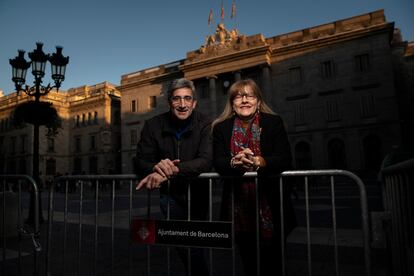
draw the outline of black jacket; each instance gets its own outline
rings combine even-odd
[[[212,165],[212,147],[210,131],[210,120],[199,112],[194,111],[188,120],[188,127],[182,134],[180,140],[176,136],[177,127],[174,121],[170,111],[154,117],[146,121],[141,133],[141,138],[137,146],[136,167],[136,171],[139,176],[144,177],[152,172],[154,165],[158,163],[161,159],[169,158],[170,160],[181,159],[178,165],[179,171],[177,178],[172,181],[170,194],[180,200],[185,200],[189,177],[195,177],[204,172],[210,172]],[[166,185],[162,185],[161,192],[166,192]]]
[[[280,116],[266,113],[261,113],[260,122],[261,131],[260,138],[261,153],[266,163],[266,167],[258,169],[259,192],[265,195],[270,206],[276,225],[279,225],[280,215],[280,195],[277,175],[283,171],[292,169],[292,162],[291,149],[287,134],[282,120]],[[230,167],[231,153],[231,140],[234,121],[234,116],[214,126],[213,133],[213,153],[214,166],[217,172],[223,176],[233,176],[237,177],[245,174],[238,169],[234,169]],[[284,191],[285,229],[287,234],[292,230],[296,223],[293,207],[290,198],[290,192],[289,185],[284,185]],[[229,183],[237,184],[241,179],[234,181],[225,181],[225,186],[223,189],[223,208],[226,208],[227,203],[230,199],[231,188]],[[278,226],[275,230],[278,231]]]

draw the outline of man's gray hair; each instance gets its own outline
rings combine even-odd
[[[195,87],[192,81],[188,80],[185,78],[178,78],[180,79],[176,79],[171,82],[168,88],[167,94],[168,96],[168,100],[170,100],[172,96],[174,91],[181,88],[187,88],[191,89],[193,97],[194,99],[195,97]]]

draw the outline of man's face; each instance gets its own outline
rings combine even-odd
[[[196,105],[196,100],[194,100],[193,95],[191,89],[185,87],[183,88],[175,89],[170,100],[170,108],[173,114],[177,119],[182,120],[188,119]]]

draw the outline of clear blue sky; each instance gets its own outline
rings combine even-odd
[[[204,42],[205,36],[214,32],[215,25],[220,19],[221,0],[55,0],[0,0],[0,89],[6,94],[14,91],[9,60],[17,55],[17,50],[22,49],[28,52],[33,50],[37,41],[43,42],[45,53],[55,52],[55,45],[63,46],[63,54],[71,57],[67,68],[66,79],[62,86],[63,90],[84,85],[92,85],[105,81],[119,85],[122,75],[185,58],[187,52],[198,49]],[[358,15],[384,8],[386,19],[402,30],[403,39],[414,42],[414,0],[236,0],[236,20],[230,20],[231,0],[223,0],[225,12],[225,24],[228,29],[236,27],[241,34],[250,35],[261,33],[268,37],[290,32]],[[212,25],[207,25],[210,8],[214,10],[214,20]],[[50,69],[48,66],[44,80],[46,85],[50,80]],[[26,83],[32,85],[33,80],[30,70],[27,75]]]

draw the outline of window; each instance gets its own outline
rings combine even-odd
[[[361,95],[361,116],[364,118],[374,117],[376,114],[375,99],[373,95],[371,94],[364,94],[366,95]]]
[[[98,113],[96,110],[94,113],[94,124],[98,124]]]
[[[80,115],[77,115],[76,118],[76,127],[79,127],[80,125]]]
[[[335,73],[334,70],[334,65],[333,61],[329,60],[321,63],[321,74],[322,78],[327,79],[333,78]]]
[[[90,137],[90,150],[96,150],[96,136],[95,134],[91,134]]]
[[[328,151],[329,167],[335,169],[345,169],[347,168],[346,163],[346,151],[345,144],[342,139],[338,138],[332,138],[328,143]]]
[[[97,174],[98,170],[98,160],[96,156],[91,156],[89,159],[89,173],[92,174]]]
[[[2,120],[3,131],[7,131],[7,119],[3,119],[5,120]]]
[[[82,148],[81,150],[81,136],[75,136],[75,152],[81,152]]]
[[[295,149],[295,158],[296,168],[299,169],[311,169],[312,167],[312,160],[311,147],[309,143],[304,141],[301,141],[296,144]]]
[[[136,100],[132,100],[131,103],[131,112],[136,112],[137,110],[137,104]]]
[[[326,101],[326,120],[329,121],[338,121],[340,118],[339,114],[338,101],[335,99],[330,99]]]
[[[300,125],[305,124],[305,114],[304,107],[303,103],[296,103],[294,107],[294,121],[296,125]]]
[[[54,138],[47,138],[47,151],[50,152],[54,152],[55,150],[55,142]]]
[[[16,151],[16,137],[11,137],[11,143],[10,150],[11,154],[14,154]]]
[[[207,85],[201,85],[200,88],[200,98],[205,99],[209,97],[209,93],[208,89],[209,89]]]
[[[27,174],[27,163],[25,158],[22,158],[18,161],[19,165],[19,173],[22,174]]]
[[[302,83],[302,68],[300,67],[289,68],[289,81],[291,85],[297,85],[301,83]]]
[[[355,57],[355,61],[356,71],[359,72],[367,72],[370,67],[370,62],[369,55],[367,54],[362,54],[360,55],[356,55]]]
[[[22,153],[26,152],[27,148],[27,135],[22,135],[20,136],[21,144],[21,151]]]
[[[137,142],[137,131],[138,130],[134,129],[130,131],[130,138],[131,146],[136,146]]]
[[[46,175],[55,175],[56,173],[56,160],[52,158],[46,160]]]
[[[86,123],[86,116],[83,112],[82,117],[82,125],[85,125]]]
[[[149,109],[157,108],[156,107],[157,105],[156,96],[149,96]]]
[[[75,158],[73,164],[73,174],[81,174],[82,170],[82,159],[80,158]]]
[[[88,125],[92,124],[92,115],[90,111],[88,114]]]

